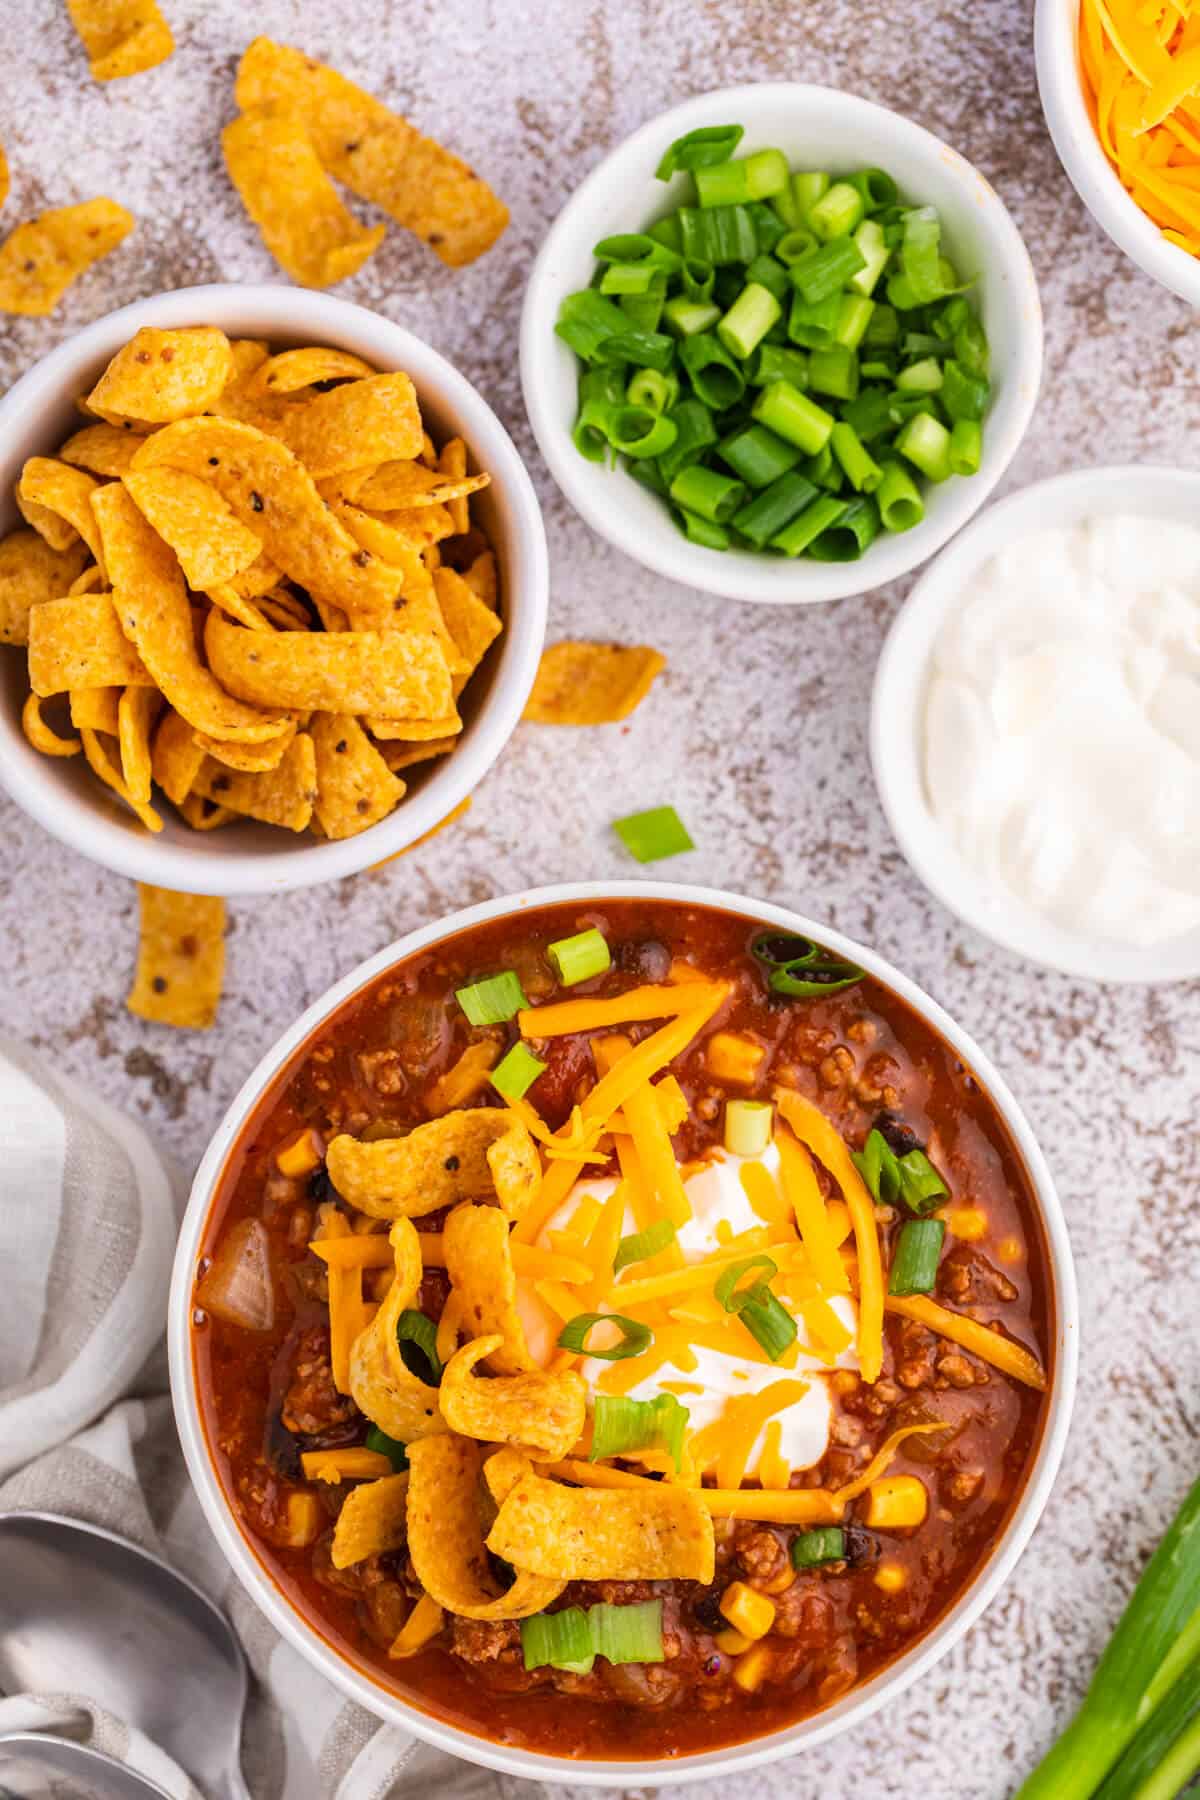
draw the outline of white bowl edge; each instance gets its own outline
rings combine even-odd
[[[711,889],[654,881],[566,883],[493,899],[416,930],[353,969],[313,1004],[261,1059],[233,1100],[197,1170],[181,1229],[168,1302],[168,1344],[173,1405],[188,1469],[207,1521],[239,1581],[277,1631],[343,1693],[379,1718],[471,1763],[534,1780],[589,1787],[668,1786],[748,1770],[816,1746],[868,1717],[912,1685],[961,1638],[1001,1588],[1030,1539],[1049,1496],[1065,1447],[1078,1373],[1079,1300],[1067,1227],[1048,1164],[1017,1101],[988,1056],[917,984],[875,953],[790,909]],[[561,903],[591,904],[620,899],[678,902],[744,914],[772,926],[813,936],[890,987],[943,1037],[973,1069],[1004,1119],[1033,1187],[1046,1239],[1055,1324],[1054,1374],[1036,1459],[1000,1540],[961,1602],[906,1654],[821,1714],[764,1738],[671,1761],[602,1762],[549,1756],[496,1745],[427,1715],[356,1672],[306,1625],[268,1574],[233,1519],[211,1464],[197,1402],[190,1341],[191,1298],[196,1258],[221,1168],[259,1097],[287,1059],[328,1015],[391,965],[449,936],[501,916]]]
[[[727,598],[773,604],[815,603],[864,593],[908,572],[936,551],[978,508],[1004,474],[1026,431],[1040,390],[1043,322],[1034,269],[1016,226],[993,188],[967,160],[921,126],[868,100],[828,88],[798,83],[762,83],[704,93],[647,122],[608,154],[567,201],[541,247],[529,279],[521,322],[521,375],[526,407],[538,446],[559,488],[589,526],[658,575]],[[576,451],[570,436],[576,408],[577,360],[553,332],[560,300],[591,278],[591,245],[608,232],[635,229],[679,200],[679,179],[669,186],[655,182],[654,169],[667,143],[690,128],[716,121],[740,121],[747,126],[740,152],[777,143],[792,160],[823,167],[860,167],[878,160],[914,199],[940,208],[950,249],[970,268],[967,240],[978,257],[983,246],[982,313],[995,353],[995,398],[985,426],[983,466],[974,478],[955,478],[927,494],[928,513],[922,524],[903,534],[880,534],[860,563],[836,565],[705,550],[682,537],[659,501],[622,472],[589,463]]]
[[[494,481],[482,499],[495,530],[502,581],[501,604],[507,627],[481,677],[481,692],[464,697],[465,728],[457,750],[418,782],[390,816],[358,836],[326,843],[248,821],[211,834],[193,832],[167,811],[163,832],[151,835],[91,775],[81,759],[49,759],[30,748],[18,716],[28,683],[17,653],[0,647],[0,782],[19,806],[59,841],[120,875],[182,891],[228,895],[285,891],[349,875],[407,848],[453,811],[487,773],[517,726],[536,673],[548,609],[548,557],[540,510],[529,476],[507,432],[480,394],[446,359],[403,327],[341,298],[287,286],[216,284],[156,295],[104,316],[63,342],[30,368],[0,401],[0,530],[19,522],[8,498],[27,455],[53,453],[68,432],[85,423],[73,404],[114,352],[142,326],[218,325],[234,336],[264,336],[277,345],[326,343],[353,350],[382,367],[410,371],[424,411],[437,429],[460,428],[473,466],[490,469]]]
[[[1103,944],[1054,925],[1021,901],[986,883],[963,859],[933,815],[924,792],[920,732],[930,657],[941,625],[979,564],[1017,536],[1050,524],[1069,524],[1103,509],[1171,518],[1193,525],[1200,514],[1200,473],[1149,464],[1082,469],[1030,484],[983,511],[921,575],[893,621],[879,658],[873,689],[869,733],[871,763],[878,794],[893,835],[918,878],[949,911],[999,947],[1062,974],[1112,982],[1150,982],[1200,977],[1200,931],[1143,950]]]

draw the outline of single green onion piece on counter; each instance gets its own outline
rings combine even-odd
[[[395,1471],[402,1472],[409,1467],[406,1444],[384,1433],[379,1427],[372,1425],[368,1431],[365,1441],[365,1448],[388,1457]]]
[[[897,1297],[932,1293],[935,1287],[940,1256],[945,1233],[945,1224],[941,1219],[922,1218],[906,1220],[901,1229],[889,1277],[888,1292]]]
[[[812,208],[828,191],[832,183],[832,178],[827,172],[793,172],[792,181],[792,190],[801,223],[805,223]]]
[[[850,425],[843,420],[835,424],[830,439],[830,446],[852,487],[858,492],[870,494],[876,490],[882,479],[883,472]]]
[[[809,359],[809,380],[812,391],[840,400],[851,401],[857,397],[859,390],[859,364],[856,354],[842,345],[835,344],[825,348],[813,349]]]
[[[791,471],[757,494],[736,514],[731,522],[735,530],[757,549],[762,549],[817,496],[817,489],[807,476],[797,471]]]
[[[790,267],[790,278],[793,286],[807,303],[815,304],[842,290],[850,277],[865,266],[864,258],[853,238],[846,236],[820,245]]]
[[[791,1548],[791,1558],[794,1569],[801,1570],[816,1567],[824,1563],[844,1560],[846,1553],[844,1529],[840,1527],[822,1527],[804,1531],[794,1539]]]
[[[1195,1482],[1145,1568],[1097,1666],[1078,1713],[1059,1740],[1018,1791],[1015,1800],[1094,1800],[1105,1777],[1159,1709],[1165,1707],[1186,1669],[1197,1668],[1196,1614],[1200,1611],[1200,1483]],[[1179,1784],[1158,1790],[1144,1785],[1131,1791],[1140,1800],[1163,1800],[1179,1791]],[[1186,1641],[1192,1661],[1181,1668],[1180,1646]],[[1184,1726],[1191,1752],[1191,1727]]]
[[[739,1308],[738,1318],[772,1362],[777,1362],[796,1340],[798,1333],[796,1321],[764,1283],[753,1290],[751,1297]]]
[[[961,477],[968,477],[978,472],[982,457],[982,436],[980,424],[974,420],[961,419],[954,422],[951,430],[948,454],[951,473]]]
[[[884,528],[892,533],[911,529],[921,522],[925,513],[924,502],[918,489],[905,469],[898,462],[890,461],[883,465],[882,475],[874,496]]]
[[[668,410],[677,403],[679,396],[679,382],[675,374],[664,374],[654,369],[640,369],[628,384],[624,397],[629,405],[648,409],[660,413]]]
[[[412,1374],[430,1386],[437,1386],[441,1381],[443,1366],[437,1354],[437,1327],[433,1320],[420,1310],[408,1308],[401,1311],[396,1324],[396,1337],[401,1359]]]
[[[680,507],[715,524],[725,525],[746,500],[745,484],[731,476],[707,468],[698,463],[693,463],[679,472],[670,485],[670,497]]]
[[[680,528],[687,539],[701,547],[724,552],[730,548],[733,540],[727,527],[684,508],[677,508],[677,518]]]
[[[594,1401],[592,1446],[587,1459],[591,1462],[641,1449],[662,1449],[669,1455],[678,1472],[689,1417],[688,1410],[672,1395],[664,1394],[642,1401],[623,1396],[597,1394]]]
[[[951,475],[949,456],[950,434],[938,420],[927,413],[919,412],[909,419],[895,439],[895,449],[934,483],[940,483]]]
[[[595,1653],[588,1615],[580,1607],[568,1607],[554,1613],[535,1614],[519,1621],[524,1667],[528,1671],[543,1667],[572,1667],[590,1663]]]
[[[714,1296],[726,1312],[739,1312],[755,1294],[756,1290],[778,1274],[778,1264],[768,1255],[760,1253],[735,1263],[723,1271],[714,1286]],[[740,1286],[744,1277],[753,1271],[761,1271],[746,1288]]]
[[[723,411],[740,401],[745,390],[745,377],[737,364],[716,336],[707,332],[686,336],[679,346],[679,356],[697,397],[715,411]]]
[[[634,459],[655,458],[670,449],[676,438],[676,428],[670,416],[645,407],[626,404],[614,409],[610,420],[609,437],[614,449]]]
[[[761,390],[752,409],[753,417],[768,429],[809,455],[814,455],[827,444],[834,422],[834,417],[785,380],[777,380]]]
[[[801,458],[802,451],[759,424],[749,423],[720,442],[717,452],[739,478],[754,490],[766,488],[795,467]]]
[[[662,1599],[622,1605],[602,1602],[592,1606],[587,1613],[596,1654],[613,1664],[662,1662],[665,1656],[662,1628]]]
[[[529,1005],[516,972],[508,970],[455,991],[456,999],[471,1025],[480,1026],[507,1022]]]
[[[796,556],[806,550],[826,530],[837,522],[847,509],[846,503],[829,496],[824,496],[814,502],[770,540],[771,546],[788,556]]]
[[[620,1239],[613,1259],[613,1271],[616,1276],[626,1267],[650,1259],[665,1250],[676,1238],[676,1228],[670,1220],[659,1218],[639,1232],[627,1235]]]
[[[742,291],[717,326],[717,335],[721,343],[730,354],[744,360],[750,356],[769,330],[782,317],[782,308],[778,299],[769,289],[751,281]]]
[[[674,808],[668,805],[652,809],[616,820],[612,826],[628,851],[638,861],[644,863],[661,859],[694,849],[694,843]]]
[[[820,239],[828,241],[853,233],[865,215],[866,207],[862,194],[848,181],[837,181],[808,209],[807,221]]]
[[[521,1042],[517,1042],[504,1056],[489,1077],[491,1085],[506,1099],[513,1101],[521,1099],[548,1065],[540,1060]]]
[[[724,1126],[724,1146],[731,1154],[747,1157],[761,1156],[771,1141],[774,1109],[770,1102],[738,1098],[726,1100]]]
[[[668,148],[659,163],[656,173],[657,180],[668,181],[676,173],[682,171],[691,172],[725,162],[732,155],[744,134],[744,127],[739,124],[699,127],[675,140]]]
[[[668,415],[676,428],[676,439],[671,448],[659,456],[658,467],[667,486],[681,468],[700,459],[707,449],[718,443],[718,434],[711,410],[702,401],[689,396],[673,407]]]
[[[839,518],[818,535],[811,544],[809,554],[816,560],[832,562],[846,562],[858,560],[867,550],[879,532],[879,514],[871,499],[864,497],[848,502]]]
[[[1200,1661],[1192,1661],[1170,1688],[1164,1700],[1150,1714],[1119,1761],[1095,1791],[1094,1800],[1170,1800],[1183,1793],[1200,1768]]]
[[[611,967],[611,953],[607,940],[597,928],[592,927],[565,939],[552,942],[547,946],[547,953],[563,986],[571,986],[604,973]]]
[[[557,1340],[557,1346],[598,1360],[619,1361],[641,1354],[654,1341],[650,1326],[615,1313],[588,1313],[577,1315],[564,1325]],[[590,1332],[602,1322],[621,1331],[621,1341],[616,1345],[603,1349],[588,1348],[587,1341]]]

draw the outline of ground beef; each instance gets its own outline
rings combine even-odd
[[[800,1578],[775,1599],[776,1615],[772,1630],[775,1635],[795,1641],[809,1651],[819,1650],[835,1638],[837,1631],[836,1611],[833,1601],[821,1591],[817,1581]]]
[[[735,1540],[735,1555],[742,1569],[753,1582],[769,1582],[782,1574],[789,1560],[784,1546],[774,1532],[763,1526],[755,1524],[744,1524],[739,1527]]]
[[[408,1083],[401,1053],[394,1049],[382,1049],[376,1051],[360,1052],[358,1060],[364,1079],[379,1095],[394,1096],[405,1091]]]
[[[338,1392],[334,1384],[330,1356],[330,1335],[327,1327],[315,1324],[302,1331],[297,1340],[292,1372],[282,1405],[282,1422],[289,1431],[308,1437],[358,1430],[360,1415],[353,1399]]]
[[[937,1342],[933,1334],[915,1321],[902,1320],[897,1335],[895,1349],[895,1377],[900,1386],[911,1391],[929,1384],[933,1380],[935,1351]]]
[[[943,1296],[959,1305],[977,1304],[991,1300],[1010,1302],[1018,1297],[1018,1288],[978,1250],[960,1243],[943,1259],[938,1272],[938,1289]]]
[[[520,1653],[520,1631],[518,1622],[473,1620],[454,1615],[452,1619],[452,1652],[466,1662],[478,1664],[493,1663],[507,1654],[510,1658]]]

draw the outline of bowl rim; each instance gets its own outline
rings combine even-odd
[[[1200,930],[1139,952],[1105,944],[1055,926],[1014,899],[1006,915],[996,916],[982,903],[979,876],[959,859],[926,803],[914,744],[935,631],[974,570],[995,551],[989,540],[1006,527],[1009,539],[1025,526],[1031,531],[1041,510],[1072,523],[1110,498],[1118,508],[1136,514],[1139,504],[1128,500],[1131,492],[1160,483],[1165,501],[1173,490],[1190,501],[1193,518],[1200,501],[1200,471],[1150,464],[1080,468],[1028,484],[986,508],[923,570],[893,620],[879,656],[872,691],[869,725],[869,753],[878,797],[899,850],[924,886],[950,913],[993,944],[1044,969],[1077,978],[1125,984],[1187,980],[1200,976]],[[1161,960],[1173,946],[1193,942],[1194,950],[1166,967]],[[914,783],[921,797],[914,802]]]
[[[523,394],[532,432],[552,477],[568,502],[601,537],[657,575],[719,597],[775,606],[816,604],[865,593],[908,573],[936,551],[976,512],[1003,476],[1026,433],[1039,397],[1043,362],[1043,318],[1036,276],[1027,248],[1008,209],[986,177],[958,151],[917,122],[861,96],[818,84],[791,82],[745,83],[701,93],[646,121],[604,155],[565,202],[540,247],[527,282],[520,327],[520,368]],[[877,539],[861,562],[839,565],[721,555],[688,543],[667,519],[662,534],[647,535],[619,504],[605,504],[594,478],[594,467],[578,454],[552,403],[547,368],[556,349],[553,328],[561,286],[556,263],[570,261],[595,203],[627,162],[717,114],[738,109],[749,124],[764,103],[776,99],[802,106],[835,107],[862,121],[865,141],[881,142],[907,155],[937,160],[961,186],[969,183],[987,235],[1014,291],[1013,308],[1018,321],[1011,410],[990,420],[983,463],[977,475],[951,486],[939,520],[927,518],[910,532]]]
[[[20,808],[61,843],[118,874],[181,891],[228,895],[277,893],[340,879],[393,856],[433,830],[467,798],[501,754],[520,719],[535,677],[546,630],[549,586],[548,553],[540,508],[530,476],[511,437],[478,389],[434,347],[380,313],[333,295],[273,284],[214,283],[155,294],[105,314],[58,344],[24,373],[0,401],[0,461],[10,435],[28,435],[28,415],[52,409],[74,392],[81,371],[112,353],[141,326],[169,327],[211,322],[235,335],[269,335],[270,320],[281,338],[348,344],[412,375],[420,398],[453,410],[463,424],[472,457],[491,473],[511,519],[511,558],[517,575],[503,601],[506,626],[488,696],[453,754],[389,816],[363,833],[338,841],[289,843],[281,831],[279,849],[208,848],[198,857],[188,843],[162,842],[115,811],[93,810],[79,800],[48,759],[30,751],[16,717],[0,706],[0,784]]]
[[[1194,306],[1200,306],[1200,266],[1195,258],[1163,237],[1158,227],[1142,212],[1124,186],[1101,147],[1084,100],[1078,53],[1078,0],[1037,0],[1034,35],[1036,71],[1041,105],[1056,152],[1074,188],[1097,223],[1119,249],[1145,273]]]
[[[668,1786],[757,1767],[825,1741],[866,1718],[912,1685],[962,1637],[1008,1578],[1044,1510],[1064,1451],[1077,1379],[1079,1311],[1074,1268],[1066,1222],[1051,1172],[1024,1113],[991,1059],[918,984],[877,953],[787,907],[701,886],[634,880],[550,885],[492,899],[424,925],[357,965],[311,1005],[262,1057],[231,1102],[197,1170],[181,1226],[169,1295],[167,1333],[173,1406],[185,1460],[203,1512],[235,1576],[275,1629],[340,1691],[386,1722],[476,1765],[532,1779],[593,1787]],[[668,901],[739,913],[786,930],[812,934],[886,984],[969,1061],[997,1107],[1027,1172],[1044,1230],[1055,1325],[1054,1371],[1036,1455],[1002,1534],[966,1594],[902,1657],[823,1713],[758,1740],[668,1761],[605,1762],[564,1758],[497,1745],[435,1718],[353,1670],[290,1604],[234,1520],[212,1463],[200,1413],[191,1348],[191,1297],[195,1260],[226,1159],[264,1090],[288,1058],[329,1015],[389,967],[438,941],[498,917],[561,903],[590,905],[618,899]]]

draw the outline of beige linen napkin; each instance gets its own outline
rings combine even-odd
[[[5,1272],[6,1303],[0,1307],[0,1512],[24,1507],[64,1513],[109,1529],[168,1559],[220,1604],[238,1632],[255,1677],[243,1742],[242,1770],[254,1800],[519,1800],[546,1794],[542,1787],[479,1770],[427,1747],[341,1698],[267,1623],[230,1574],[190,1487],[173,1424],[161,1338],[177,1222],[176,1195],[161,1163],[140,1129],[11,1042],[0,1039],[0,1266]],[[193,1783],[166,1751],[80,1694],[0,1697],[0,1731],[49,1729],[79,1738],[139,1769],[180,1800],[197,1800]]]

